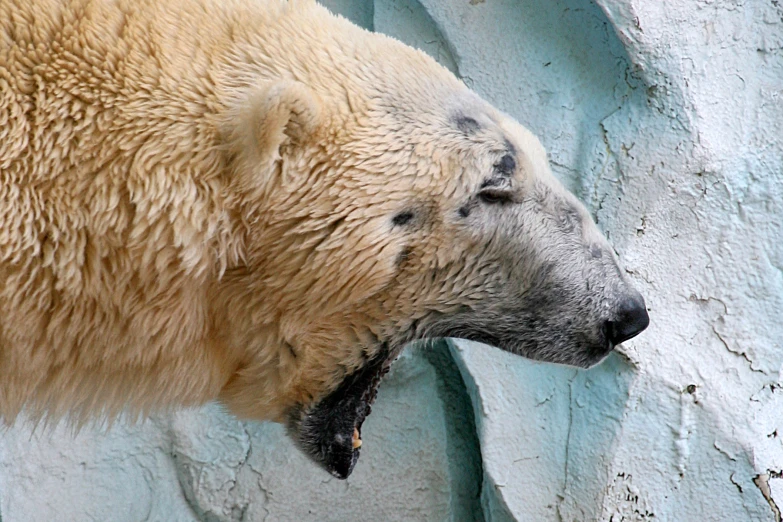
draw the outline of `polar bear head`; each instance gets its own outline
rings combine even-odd
[[[238,415],[281,419],[302,449],[335,476],[348,477],[359,455],[358,437],[381,377],[406,343],[419,338],[455,337],[479,341],[528,358],[588,368],[602,360],[618,344],[638,334],[649,324],[644,302],[620,270],[615,254],[581,203],[552,176],[544,148],[528,130],[481,99],[427,56],[384,37],[361,33],[361,46],[333,51],[331,67],[285,79],[257,81],[238,94],[227,134],[234,164],[232,184],[245,228],[245,264],[242,270],[225,276],[227,320],[249,348],[248,361],[225,389],[221,399]],[[312,60],[295,71],[311,70],[319,62]]]

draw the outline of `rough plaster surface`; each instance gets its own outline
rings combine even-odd
[[[783,353],[783,0],[458,0],[324,0],[326,5],[365,27],[390,34],[433,55],[469,85],[538,134],[549,151],[555,173],[586,202],[647,300],[652,320],[650,328],[599,367],[584,371],[526,361],[474,343],[459,342],[406,353],[383,386],[375,412],[367,421],[362,461],[348,482],[335,482],[296,453],[278,426],[237,422],[214,406],[153,419],[140,426],[115,425],[110,431],[84,429],[75,437],[64,427],[48,430],[17,426],[0,434],[0,517],[7,522],[37,520],[389,520],[730,521],[779,520],[783,499],[783,391],[780,373]]]
[[[556,172],[586,201],[647,299],[653,321],[649,330],[623,348],[625,355],[584,373],[523,362],[470,343],[457,343],[455,350],[475,400],[485,469],[497,492],[493,505],[504,507],[520,520],[775,520],[781,488],[783,402],[779,385],[783,344],[783,241],[783,6],[776,1],[710,1],[700,2],[600,1],[440,2],[422,1],[449,43],[460,74],[486,96],[528,125],[548,146]],[[524,469],[513,469],[508,454],[539,457]],[[551,434],[542,440],[529,433],[539,423]],[[532,397],[554,391],[544,410]],[[525,488],[526,481],[545,483],[547,487]]]
[[[400,521],[455,520],[481,520],[479,496],[481,470],[470,402],[445,342],[426,348],[409,350],[397,362],[382,386],[383,391],[363,429],[362,463],[347,481],[336,480],[309,462],[293,445],[279,425],[238,421],[215,405],[156,417],[136,426],[119,422],[109,430],[85,429],[74,435],[65,425],[54,428],[21,426],[8,430],[0,439],[0,506],[4,522],[55,521],[263,521],[381,520]]]

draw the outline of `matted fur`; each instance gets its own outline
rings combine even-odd
[[[480,339],[491,321],[510,332],[516,328],[508,312],[557,264],[565,280],[593,277],[592,297],[564,300],[557,314],[596,318],[625,284],[612,255],[582,206],[551,177],[543,148],[530,133],[486,104],[427,56],[386,37],[364,31],[310,1],[198,0],[5,0],[0,3],[0,415],[10,421],[25,407],[33,414],[114,415],[126,407],[136,412],[221,399],[237,415],[281,421],[293,407],[314,403],[374,355],[383,341],[399,346],[413,338],[464,332]],[[487,175],[500,167],[521,203],[502,221],[475,198]],[[570,321],[553,348],[504,348],[558,362],[590,365],[598,359],[568,354]],[[598,268],[588,268],[589,250],[606,252]],[[582,224],[559,226],[557,214],[575,216]],[[515,236],[530,238],[514,251],[507,246]]]

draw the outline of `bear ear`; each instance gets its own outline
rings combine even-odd
[[[311,140],[319,125],[321,117],[321,102],[312,90],[300,82],[283,80],[276,82],[261,82],[251,89],[244,98],[237,103],[230,115],[228,124],[229,128],[227,133],[232,151],[243,164],[241,171],[254,173],[246,179],[237,179],[245,188],[252,191],[263,190],[266,185],[263,180],[271,181],[275,177],[276,167],[287,151]]]

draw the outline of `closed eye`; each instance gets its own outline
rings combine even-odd
[[[478,193],[478,199],[482,202],[488,204],[507,204],[513,202],[513,192],[497,188],[485,188]]]

